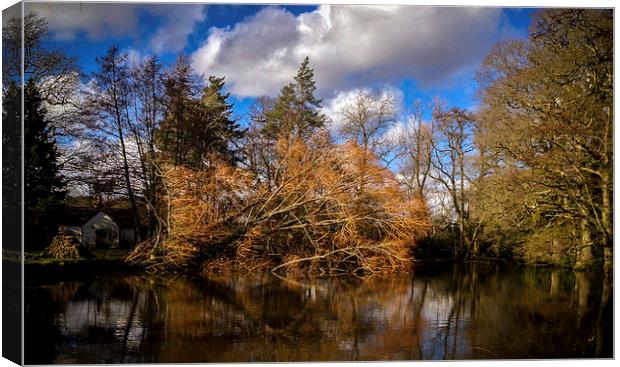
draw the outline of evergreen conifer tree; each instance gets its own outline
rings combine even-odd
[[[21,215],[20,205],[21,197],[21,153],[20,133],[21,129],[21,90],[15,82],[11,81],[5,83],[3,88],[2,123],[2,196],[2,204],[3,214],[2,219],[3,225],[2,238],[4,249],[21,250],[20,229],[21,225],[19,219]]]
[[[34,82],[30,80],[26,85],[24,93],[24,171],[25,249],[37,249],[47,246],[52,237],[57,231],[57,213],[66,195],[65,182],[60,173],[56,143],[53,137],[53,131],[46,116],[46,111],[42,104],[43,100]]]
[[[209,84],[202,89],[202,93],[196,92],[199,85],[196,76],[185,59],[180,59],[166,79],[166,88],[167,112],[157,132],[157,143],[165,159],[177,165],[182,165],[194,168],[204,168],[212,155],[232,163],[237,161],[234,143],[243,136],[243,132],[232,117],[232,104],[228,103],[229,94],[223,92],[225,85],[224,77],[209,77]]]
[[[295,82],[287,85],[282,88],[274,106],[273,110],[267,113],[267,122],[264,128],[264,133],[268,136],[272,138],[294,134],[298,138],[305,138],[314,131],[324,126],[326,118],[319,110],[321,106],[321,100],[316,98],[314,95],[315,90],[314,71],[309,65],[309,59],[307,56],[302,63],[295,78]]]
[[[201,106],[207,118],[207,123],[209,130],[207,136],[202,136],[209,140],[210,145],[204,152],[213,153],[228,161],[232,162],[236,161],[235,153],[231,143],[242,137],[243,133],[239,126],[232,118],[232,104],[228,103],[229,93],[224,93],[223,91],[225,84],[225,77],[219,77],[211,76],[209,79],[209,85],[203,89],[203,93]]]

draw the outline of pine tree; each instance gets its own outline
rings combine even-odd
[[[66,195],[66,184],[60,174],[60,168],[55,140],[53,138],[53,131],[46,117],[46,109],[41,105],[43,101],[34,82],[29,81],[24,92],[24,159],[25,233],[25,248],[30,249],[45,247],[57,230],[56,214]]]
[[[176,165],[184,165],[188,160],[187,155],[188,150],[189,128],[193,118],[192,113],[195,106],[195,98],[198,88],[198,83],[197,78],[193,75],[191,67],[187,58],[181,56],[166,74],[164,79],[165,89],[164,97],[165,101],[165,113],[159,127],[156,132],[156,144],[161,153],[163,159]]]
[[[322,127],[324,123],[324,119],[319,117],[316,109],[321,107],[322,100],[316,98],[314,95],[316,88],[314,78],[314,73],[313,69],[309,67],[309,58],[306,56],[301,65],[295,78],[295,88],[297,99],[298,109],[302,110],[308,115],[304,117],[310,127]]]
[[[207,137],[211,140],[210,148],[206,151],[217,154],[222,158],[228,161],[233,162],[238,159],[235,157],[236,151],[232,148],[231,143],[241,138],[243,133],[239,126],[232,118],[232,104],[228,103],[229,93],[224,93],[223,91],[225,84],[224,77],[218,78],[212,75],[209,79],[209,85],[204,88],[201,107],[203,108],[208,119],[208,124],[211,128]]]
[[[293,133],[299,120],[295,104],[296,100],[294,84],[291,83],[281,88],[279,95],[274,104],[272,109],[265,113],[266,122],[262,131],[269,137],[274,139],[280,136],[287,136]]]
[[[272,138],[294,134],[298,138],[306,139],[310,134],[325,125],[326,117],[320,112],[321,100],[313,96],[316,89],[314,78],[314,71],[309,65],[309,59],[307,56],[302,63],[295,78],[295,82],[287,85],[282,88],[274,106],[273,110],[267,113],[267,122],[264,128],[264,133]]]
[[[200,85],[187,60],[180,58],[169,74],[166,81],[167,112],[157,132],[157,143],[165,160],[173,163],[199,169],[209,165],[209,158],[214,156],[232,163],[237,160],[233,146],[236,140],[241,138],[243,133],[232,117],[232,104],[228,103],[229,94],[223,92],[225,85],[224,78],[210,77],[208,85],[202,89],[202,93],[198,92]]]
[[[2,130],[2,205],[3,214],[2,219],[3,224],[2,239],[4,248],[16,251],[21,250],[20,228],[21,226],[20,221],[21,211],[20,207],[21,193],[21,134],[21,90],[15,82],[12,81],[5,84],[3,89]]]

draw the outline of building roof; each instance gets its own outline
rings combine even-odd
[[[133,227],[133,219],[130,209],[122,208],[96,208],[76,206],[67,206],[61,210],[59,214],[59,224],[67,226],[82,226],[88,222],[100,213],[102,212],[108,215],[120,227]]]
[[[108,227],[113,227],[118,230],[119,226],[114,220],[111,216],[102,211],[100,211],[87,222],[83,225],[86,227],[91,226],[94,228],[100,229]]]

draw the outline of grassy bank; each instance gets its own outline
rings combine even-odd
[[[108,250],[102,249],[89,250],[89,256],[85,256],[75,259],[67,259],[46,257],[38,252],[25,252],[24,268],[26,284],[39,283],[48,281],[86,279],[101,274],[131,271],[135,269],[122,261],[128,251],[112,249]]]

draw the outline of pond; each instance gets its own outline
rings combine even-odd
[[[449,264],[417,266],[415,274],[384,279],[322,279],[300,282],[281,279],[270,274],[218,277],[208,279],[168,278],[138,275],[106,275],[83,281],[48,282],[29,286],[26,291],[26,364],[89,363],[303,361],[347,360],[352,361],[456,359],[479,359],[613,357],[613,290],[611,280],[592,273],[569,272],[564,270],[479,263],[475,264]]]

